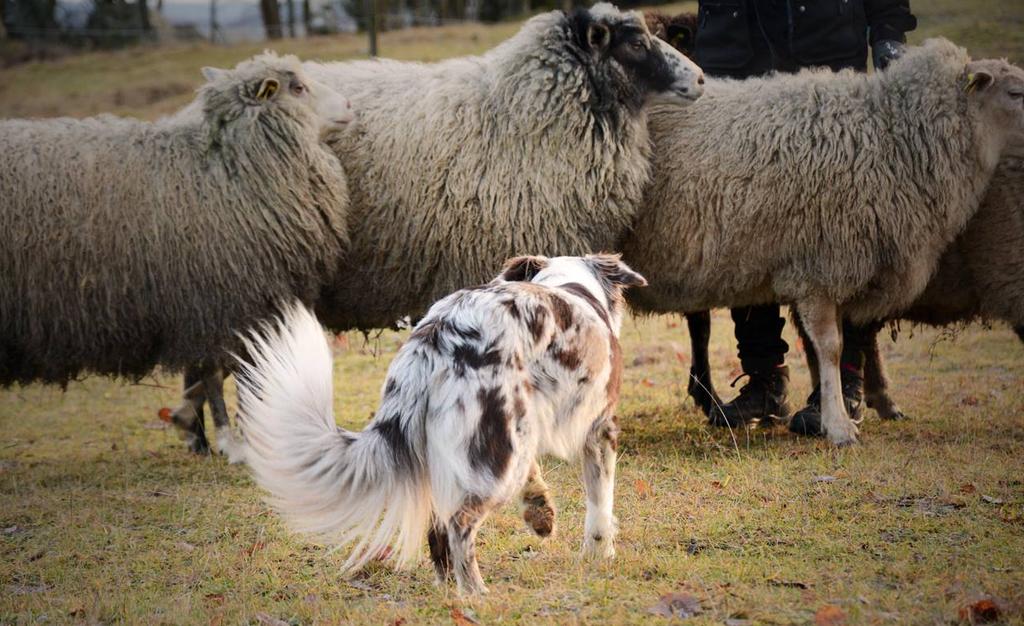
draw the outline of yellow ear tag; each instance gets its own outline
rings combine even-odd
[[[965,92],[969,94],[975,90],[976,86],[976,77],[974,73],[969,73],[967,76],[967,83],[965,87]]]
[[[265,100],[270,98],[279,90],[279,83],[276,79],[268,78],[262,82],[256,95],[256,98],[260,100]]]

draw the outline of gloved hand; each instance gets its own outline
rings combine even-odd
[[[902,56],[905,46],[903,43],[895,40],[881,40],[875,42],[872,47],[873,63],[876,70],[879,71],[885,70],[888,65],[894,60]]]

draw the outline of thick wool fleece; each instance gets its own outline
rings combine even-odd
[[[402,316],[422,314],[430,303],[450,291],[483,282],[495,273],[506,258],[520,254],[573,255],[616,248],[634,217],[649,175],[649,144],[646,117],[635,94],[621,93],[636,87],[608,68],[592,62],[571,37],[567,16],[555,11],[532,18],[515,36],[482,56],[428,64],[380,61],[304,65],[310,75],[346,94],[359,112],[358,120],[332,144],[346,166],[352,193],[351,223],[352,247],[334,286],[317,310],[322,322],[335,329],[390,326]],[[641,27],[640,18],[622,13]]]
[[[943,252],[971,219],[1000,157],[990,137],[1000,129],[984,127],[964,88],[967,53],[945,40],[931,40],[909,52],[885,72],[869,76],[848,72],[811,71],[743,81],[709,81],[705,96],[690,108],[658,107],[650,111],[650,128],[655,147],[653,179],[633,234],[625,246],[625,259],[648,278],[652,287],[632,294],[635,305],[647,311],[686,311],[823,297],[838,304],[854,322],[880,319],[906,308],[924,289]]]
[[[347,189],[338,158],[319,140],[320,125],[313,108],[286,94],[289,81],[300,69],[296,59],[264,55],[218,77],[199,91],[201,116],[150,123],[112,117],[0,122],[0,144],[4,145],[0,184],[0,385],[34,381],[62,383],[89,372],[138,378],[160,364],[175,370],[238,345],[234,333],[278,313],[278,303],[297,299],[312,303],[335,269],[347,243]],[[269,76],[283,85],[276,97],[260,101],[256,89]]]
[[[978,211],[968,224],[967,228],[940,260],[938,270],[925,291],[912,307],[897,317],[913,321],[939,325],[979,318],[1004,321],[1015,327],[1024,326],[1024,157],[1006,157],[1000,163]]]

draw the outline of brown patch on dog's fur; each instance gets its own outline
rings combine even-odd
[[[609,343],[611,370],[606,388],[607,404],[608,410],[613,410],[619,398],[621,387],[621,383],[623,363],[621,347],[617,338],[613,335],[609,335]]]
[[[550,304],[555,322],[560,330],[565,331],[574,323],[575,319],[571,305],[562,298],[554,294],[550,294]]]

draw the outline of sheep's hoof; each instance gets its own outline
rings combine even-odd
[[[582,549],[582,553],[585,558],[608,559],[613,559],[616,553],[612,537],[592,536],[588,535],[585,541]]]
[[[184,435],[189,451],[197,455],[206,456],[211,455],[211,449],[205,435],[187,432]]]

